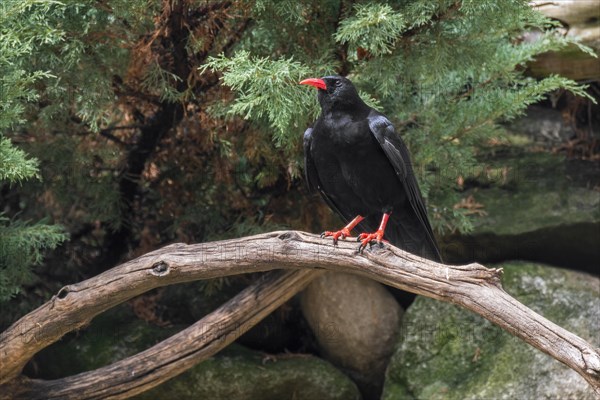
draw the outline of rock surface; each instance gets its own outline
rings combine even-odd
[[[402,310],[392,295],[380,284],[371,280],[348,274],[326,273],[308,286],[302,295],[301,303],[304,314],[316,337],[324,357],[347,373],[358,385],[365,399],[379,398],[384,376],[384,372],[392,352],[399,326]]]
[[[346,376],[330,364],[314,356],[300,355],[267,356],[263,353],[248,350],[238,345],[232,345],[214,357],[199,364],[183,374],[158,387],[133,398],[140,400],[145,399],[164,399],[191,400],[199,399],[222,400],[279,400],[283,399],[306,400],[360,400],[360,394],[354,383]]]
[[[572,124],[569,124],[563,115],[560,110],[538,105],[533,105],[528,107],[524,115],[506,124],[507,128],[513,132],[518,132],[523,138],[521,145],[541,147],[551,153],[553,148],[566,142],[577,134]]]
[[[556,1],[534,0],[529,3],[538,9],[541,13],[561,23],[563,34],[568,37],[580,39],[581,43],[588,46],[597,53],[600,51],[600,7],[597,1],[568,0]],[[594,57],[581,51],[575,45],[571,45],[558,52],[550,52],[539,55],[533,62],[529,63],[529,70],[535,76],[547,76],[551,74],[559,74],[577,80],[596,80],[600,78],[600,59]],[[524,39],[528,41],[536,41],[540,36],[535,32],[525,33]]]
[[[161,328],[136,318],[128,304],[122,304],[94,318],[89,326],[77,332],[68,334],[57,342],[39,352],[26,368],[26,375],[33,378],[48,379],[56,379],[99,368],[140,352],[152,346],[184,328],[180,326],[176,327]]]
[[[592,272],[597,271],[597,263],[600,258],[600,166],[593,162],[577,160],[566,160],[558,156],[542,153],[524,152],[489,162],[491,177],[486,181],[482,179],[477,186],[467,191],[464,197],[472,195],[476,202],[483,204],[486,215],[474,220],[474,231],[468,235],[453,235],[445,237],[440,243],[446,260],[452,263],[481,262],[496,262],[514,259],[523,259],[563,266],[574,266]]]
[[[311,400],[316,399],[331,400],[360,399],[360,394],[354,382],[331,364],[314,356],[306,355],[296,355],[270,356],[261,352],[249,350],[240,345],[233,344],[213,357],[199,364],[188,371],[137,397],[141,399],[178,399],[242,400],[246,399],[277,400],[282,399]],[[76,334],[71,334],[40,352],[28,366],[26,374],[31,377],[45,379],[56,379],[99,368],[139,352],[180,331],[183,326],[160,328],[135,317],[129,307],[124,304],[102,314],[93,320],[90,326]]]
[[[476,315],[457,306],[419,297],[405,313],[402,332],[387,373],[383,400],[411,399],[595,399],[592,388],[574,371]],[[499,265],[504,268],[503,285],[506,291],[526,305],[555,323],[587,340],[594,346],[600,346],[600,279],[582,273],[553,268],[544,265],[513,262]]]

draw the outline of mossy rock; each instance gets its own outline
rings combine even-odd
[[[317,399],[330,400],[361,399],[358,388],[347,376],[327,362],[314,356],[289,354],[272,356],[234,344],[215,356],[199,364],[188,371],[137,397],[141,399],[176,399],[180,400],[201,398],[214,400],[273,399]],[[60,341],[41,351],[27,367],[26,375],[33,378],[56,379],[99,368],[140,352],[177,333],[185,327],[177,326],[161,328],[136,318],[128,305],[123,304],[100,315],[86,328],[68,335]]]
[[[476,234],[492,233],[498,235],[515,235],[527,232],[561,225],[593,222],[600,223],[600,192],[593,187],[600,182],[600,167],[597,163],[575,160],[567,160],[559,156],[542,153],[529,153],[525,152],[504,160],[498,160],[491,165],[498,167],[509,167],[505,181],[487,188],[478,188],[468,192],[474,195],[476,200],[484,204],[487,215],[474,221]]]
[[[480,179],[477,186],[468,190],[463,197],[472,196],[476,202],[482,204],[486,215],[474,219],[474,231],[466,235],[451,235],[442,239],[440,243],[447,261],[452,263],[481,262],[500,262],[513,259],[522,259],[562,266],[576,265],[583,270],[594,271],[600,256],[600,204],[600,191],[596,190],[600,182],[600,166],[596,163],[567,159],[549,154],[522,151],[504,158],[499,157],[489,162],[491,171],[499,171],[508,166],[506,174],[501,176],[500,172]]]
[[[412,399],[556,399],[595,399],[594,393],[584,379],[571,369],[478,316],[457,306],[419,296],[405,313],[401,337],[387,372],[383,400]],[[600,280],[587,274],[522,262],[514,262],[499,265],[504,268],[503,285],[507,292],[532,309],[555,323],[587,340],[594,346],[600,346]]]
[[[184,400],[191,399],[232,400],[283,400],[287,399],[302,400],[345,400],[360,399],[360,394],[355,384],[346,376],[330,364],[314,356],[286,354],[279,356],[269,356],[263,353],[252,351],[238,345],[232,345],[215,356],[199,364],[183,374],[155,388],[136,397],[137,400],[154,399],[173,399]]]
[[[99,368],[140,352],[154,345],[181,330],[183,326],[175,327],[161,328],[135,317],[129,305],[123,304],[97,316],[89,326],[77,332],[68,334],[59,341],[41,351],[27,367],[25,371],[27,376],[44,379],[56,379]]]

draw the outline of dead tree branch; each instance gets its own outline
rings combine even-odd
[[[462,306],[476,313],[575,370],[600,394],[600,351],[582,339],[540,316],[507,294],[500,284],[501,270],[486,268],[478,264],[452,266],[435,263],[390,246],[358,255],[354,244],[342,242],[334,248],[329,241],[303,232],[285,231],[216,242],[191,245],[179,244],[170,245],[125,263],[88,280],[65,287],[47,303],[20,319],[0,336],[0,385],[0,393],[20,394],[29,398],[36,394],[56,393],[55,398],[124,398],[151,388],[215,353],[237,337],[231,330],[242,333],[300,290],[322,269],[358,274],[404,290]],[[54,381],[31,380],[19,375],[24,366],[37,352],[56,341],[66,333],[84,326],[96,315],[122,302],[156,287],[202,279],[274,269],[294,269],[298,271],[267,275],[266,279],[250,287],[220,308],[191,327],[139,354],[97,370]]]
[[[104,367],[65,378],[50,381],[29,379],[25,377],[21,377],[10,383],[1,391],[11,399],[125,399],[148,390],[185,371],[224,348],[300,291],[315,277],[322,271],[308,270],[272,271],[217,309],[191,326],[175,335],[140,353]]]

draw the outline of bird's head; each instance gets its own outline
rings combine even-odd
[[[360,97],[352,82],[347,78],[340,76],[327,76],[320,78],[308,78],[298,83],[312,86],[318,89],[318,99],[321,106],[324,111],[331,110],[337,110],[359,108],[366,106]]]

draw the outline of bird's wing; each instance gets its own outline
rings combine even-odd
[[[313,129],[310,127],[305,130],[303,141],[304,153],[305,179],[308,187],[311,192],[317,189],[320,185],[316,167],[314,163],[310,152],[310,148],[312,139],[312,135]]]
[[[396,133],[393,124],[384,116],[373,110],[368,117],[368,123],[371,131],[377,140],[394,169],[405,190],[409,201],[418,219],[425,230],[429,239],[440,260],[441,258],[434,236],[433,231],[428,219],[425,203],[421,195],[411,164],[409,152],[401,138]]]
[[[338,206],[325,192],[322,187],[317,171],[316,166],[312,158],[310,149],[313,129],[309,127],[305,132],[303,141],[304,151],[305,177],[309,190],[310,191],[317,190],[320,194],[328,206],[344,220],[347,222],[351,221],[356,215],[353,215],[342,207]]]

